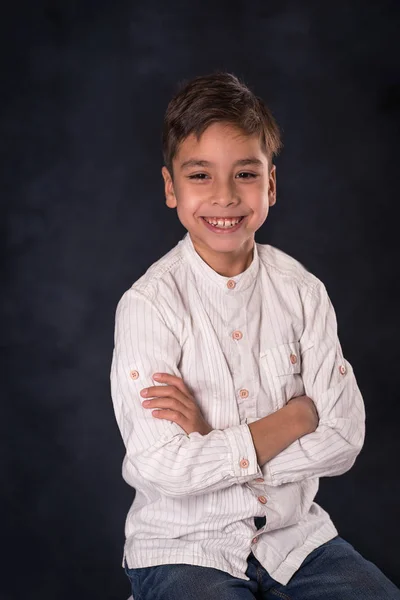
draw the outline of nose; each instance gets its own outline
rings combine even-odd
[[[232,205],[236,205],[240,199],[239,198],[236,188],[233,182],[229,181],[216,181],[213,187],[213,191],[212,202],[213,205],[217,204],[224,207],[228,207]]]

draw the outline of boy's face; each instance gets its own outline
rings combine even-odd
[[[227,276],[233,276],[244,271],[251,264],[255,233],[266,220],[269,209],[276,201],[276,166],[269,171],[268,159],[262,150],[258,135],[248,136],[231,124],[223,123],[214,123],[207,128],[197,142],[193,133],[182,142],[173,161],[174,181],[166,167],[161,168],[165,184],[166,203],[168,207],[177,209],[179,219],[190,235],[197,252],[215,271]],[[203,217],[243,217],[240,225],[230,232],[229,229],[215,230],[206,224]]]

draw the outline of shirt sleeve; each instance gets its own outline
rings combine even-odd
[[[305,320],[305,327],[300,341],[302,378],[306,395],[314,401],[319,415],[319,424],[316,431],[301,437],[264,465],[264,476],[266,483],[275,486],[287,483],[300,481],[306,478],[341,475],[351,468],[364,443],[365,431],[365,412],[363,399],[351,365],[343,356],[341,345],[338,337],[336,315],[324,284],[317,278],[315,285],[310,285],[304,302]]]
[[[131,472],[157,487],[162,494],[174,497],[205,494],[249,481],[262,474],[257,458],[250,430],[246,423],[223,430],[214,430],[204,436],[197,432],[188,435],[180,425],[165,419],[157,419],[152,416],[152,410],[142,407],[143,397],[139,394],[143,388],[161,384],[154,381],[151,376],[157,372],[164,372],[181,377],[178,367],[182,350],[177,334],[168,326],[154,303],[143,293],[132,288],[121,297],[116,310],[114,341],[110,378],[111,392],[116,420],[126,449],[124,473]]]

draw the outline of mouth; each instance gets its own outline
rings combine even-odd
[[[246,216],[241,216],[236,219],[240,219],[238,223],[234,225],[229,225],[221,227],[218,227],[218,225],[213,225],[207,221],[203,216],[201,219],[204,224],[209,230],[219,234],[225,234],[232,233],[240,229],[246,218]]]

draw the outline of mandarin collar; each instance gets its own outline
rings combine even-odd
[[[254,243],[253,260],[247,269],[243,272],[233,277],[227,277],[219,274],[206,263],[197,252],[194,246],[189,232],[187,232],[179,243],[182,245],[182,250],[186,259],[194,270],[202,277],[206,279],[213,285],[228,293],[237,293],[249,287],[257,275],[259,268],[259,255],[256,241]]]

